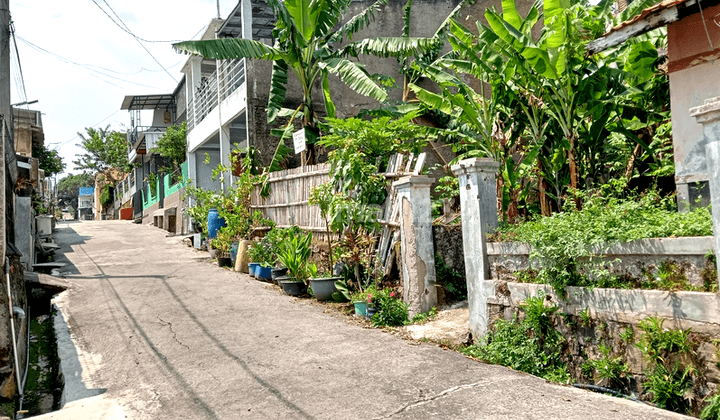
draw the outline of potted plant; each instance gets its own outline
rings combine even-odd
[[[333,276],[333,273],[328,271],[322,274],[319,274],[317,268],[314,264],[311,264],[309,272],[310,278],[310,286],[312,289],[314,297],[319,300],[328,300],[333,298],[333,296],[338,290],[335,286],[336,281],[342,280],[342,277],[337,276]]]
[[[249,251],[250,259],[255,262],[249,264],[255,264],[256,273],[255,277],[262,280],[271,280],[271,271],[275,265],[277,260],[274,247],[273,240],[275,235],[271,235],[269,231],[264,237],[257,241],[253,242]],[[272,229],[271,232],[275,230],[276,229]]]
[[[312,233],[303,234],[301,233],[291,233],[285,240],[281,242],[277,253],[278,261],[288,269],[289,278],[281,282],[283,290],[286,294],[295,295],[305,293],[309,276],[309,270],[308,263],[311,253],[310,245],[312,240]]]
[[[216,254],[219,267],[227,267],[231,266],[231,262],[230,249],[234,240],[234,233],[232,228],[226,227],[219,230],[215,238],[213,238],[210,242],[211,247],[216,250]]]
[[[355,311],[356,315],[366,317],[368,308],[371,303],[372,305],[372,297],[373,291],[371,287],[366,290],[359,290],[351,294],[350,300],[353,304]]]

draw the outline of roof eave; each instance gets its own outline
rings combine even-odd
[[[621,44],[631,38],[637,36],[679,20],[678,5],[656,11],[647,15],[644,19],[639,20],[630,24],[609,32],[601,37],[594,40],[587,44],[586,49],[589,54],[595,54],[610,48]],[[690,0],[686,5],[690,3],[695,3],[695,0]]]

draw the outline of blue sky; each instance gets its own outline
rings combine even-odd
[[[28,108],[42,111],[46,146],[57,149],[67,165],[66,173],[74,172],[72,162],[82,150],[75,145],[80,141],[76,132],[84,132],[86,127],[104,127],[110,123],[112,129],[121,130],[130,123],[128,112],[120,110],[123,96],[133,94],[169,93],[174,90],[182,76],[181,69],[188,56],[176,54],[168,42],[142,42],[159,63],[129,34],[113,22],[112,18],[121,25],[120,20],[138,37],[151,41],[172,41],[192,39],[204,30],[209,21],[217,15],[216,0],[32,0],[10,0],[10,9],[19,51],[20,66],[11,59],[12,87],[11,103],[38,100]],[[220,13],[224,18],[237,3],[237,0],[220,0]],[[19,68],[21,67],[24,81],[24,95]]]

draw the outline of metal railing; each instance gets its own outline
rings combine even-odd
[[[220,83],[220,99],[221,101],[225,99],[238,89],[245,81],[245,59],[235,59],[233,60],[225,60],[221,62],[219,75]]]
[[[196,90],[193,98],[188,98],[187,105],[188,114],[187,123],[187,128],[189,132],[196,126],[200,124],[203,120],[214,108],[218,106],[218,99],[221,101],[227,98],[245,83],[245,59],[236,59],[232,60],[224,60],[220,62],[219,71],[217,70],[211,75],[203,79],[200,86]],[[218,91],[218,78],[220,87]]]
[[[162,132],[166,131],[167,127],[161,126],[136,126],[128,130],[128,143],[129,141],[128,153],[135,150],[139,147],[140,138],[143,133],[152,132]]]
[[[213,73],[210,77],[203,79],[201,86],[197,89],[194,100],[194,104],[195,106],[194,111],[195,125],[197,125],[218,105],[217,86],[217,80],[216,73]]]
[[[176,169],[170,174],[169,183],[170,186],[173,186],[183,181],[182,167],[180,167]]]

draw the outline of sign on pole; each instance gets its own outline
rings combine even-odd
[[[294,148],[295,154],[300,153],[306,150],[305,128],[293,133],[293,138]]]

